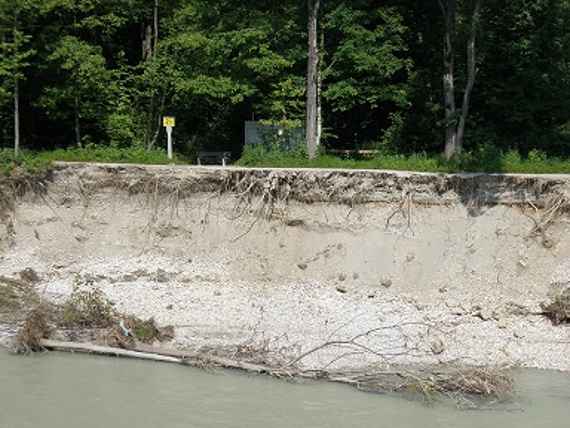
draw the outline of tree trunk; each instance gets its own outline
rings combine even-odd
[[[159,109],[157,113],[157,119],[156,128],[153,136],[147,148],[149,150],[153,149],[156,145],[158,141],[162,127],[162,123],[161,119],[164,112],[166,97],[164,94],[161,99],[160,105]]]
[[[476,73],[476,39],[480,18],[482,0],[476,0],[473,12],[469,38],[467,48],[467,64],[468,70],[467,81],[463,99],[461,114],[458,127],[457,136],[457,146],[459,153],[462,148],[466,122],[469,112],[471,94],[475,83]]]
[[[158,41],[159,39],[159,0],[155,0],[154,11],[154,37],[153,54],[156,55]]]
[[[81,148],[82,147],[81,138],[80,117],[79,108],[79,100],[77,96],[74,99],[74,113],[75,121],[74,125],[76,142],[77,147]]]
[[[476,38],[480,20],[482,0],[474,0],[469,37],[467,44],[467,75],[462,104],[458,117],[455,98],[455,84],[454,65],[457,11],[457,0],[438,0],[445,22],[444,47],[444,74],[443,78],[444,86],[445,118],[446,133],[445,148],[445,156],[448,160],[462,152],[466,123],[468,117],[471,97],[476,77]]]
[[[143,39],[142,44],[142,56],[143,62],[151,58],[153,54],[153,31],[151,25],[144,25],[143,33],[142,35]]]
[[[154,148],[160,135],[161,123],[161,117],[164,106],[164,96],[162,100],[161,106],[157,112],[155,111],[156,101],[155,94],[151,98],[150,105],[148,131],[145,138],[147,150],[150,150]],[[154,32],[152,45],[149,37],[149,43],[151,46],[151,50],[148,59],[153,58],[157,55],[157,48],[159,36],[159,0],[155,0],[154,4],[153,19],[153,30]],[[158,122],[156,129],[153,124]],[[150,27],[147,31],[150,31]]]
[[[318,27],[318,16],[320,5],[320,0],[308,0],[308,56],[307,79],[306,125],[306,140],[308,155],[310,159],[316,158],[318,146],[318,84],[317,80],[319,56],[318,51],[317,33]]]
[[[14,151],[15,157],[19,157],[20,147],[20,120],[19,97],[19,81],[17,76],[14,83]]]
[[[319,60],[317,70],[317,141],[316,143],[317,147],[320,147],[321,143],[323,124],[322,111],[322,89],[323,79],[322,74],[323,70],[322,70],[324,62],[324,32],[321,32],[320,48],[319,53]]]
[[[0,128],[0,147],[2,147],[5,141],[9,138],[7,135],[7,127],[3,126],[1,127]],[[0,42],[3,48],[6,44],[6,35],[3,31],[2,34],[2,38]],[[2,49],[2,53],[4,54],[4,49]]]
[[[318,83],[317,88],[317,128],[316,143],[316,147],[320,147],[321,143],[322,129],[323,124],[322,123],[322,112],[321,95],[322,81],[320,71],[317,78]]]
[[[455,49],[454,45],[455,37],[456,7],[456,0],[439,0],[439,4],[443,14],[445,27],[443,46],[443,63],[444,67],[443,82],[445,113],[445,156],[448,160],[458,153],[457,138],[457,127],[455,121],[456,113],[454,63]]]
[[[19,69],[14,70],[15,75],[14,80],[14,93],[13,97],[14,107],[14,153],[15,157],[19,157],[20,147],[20,120],[19,83]],[[14,57],[17,57],[18,53],[17,51],[18,47],[17,41],[18,37],[17,33],[19,24],[18,19],[18,11],[14,15],[14,26],[13,30],[14,46]]]

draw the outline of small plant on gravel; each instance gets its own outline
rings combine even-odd
[[[100,289],[80,290],[76,288],[68,300],[63,306],[63,324],[68,327],[97,328],[108,328],[115,324],[117,314],[112,304],[104,295]]]
[[[570,323],[570,288],[568,288],[563,291],[554,297],[553,301],[549,303],[545,303],[541,305],[544,314],[556,325],[558,325],[566,323]]]
[[[0,276],[0,320],[8,321],[21,318],[22,314],[22,309],[30,307],[35,304],[39,303],[39,298],[35,290],[26,282],[15,279]]]
[[[174,332],[172,327],[166,327],[162,328],[158,327],[153,317],[147,320],[144,320],[131,316],[125,318],[125,324],[130,330],[135,338],[139,341],[145,343],[152,343],[155,341],[162,341],[170,339],[174,337]]]
[[[15,349],[17,353],[26,353],[42,351],[43,349],[41,342],[42,339],[49,337],[51,330],[48,320],[49,316],[50,308],[48,305],[40,304],[30,312],[25,321],[16,338]]]
[[[0,282],[0,313],[16,310],[20,307],[20,297],[14,288]]]

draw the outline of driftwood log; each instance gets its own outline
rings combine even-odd
[[[396,392],[410,392],[431,399],[437,396],[442,396],[454,399],[463,406],[476,407],[477,402],[468,398],[475,397],[502,401],[512,398],[513,388],[513,380],[508,370],[501,368],[463,368],[438,366],[417,368],[394,367],[339,371],[304,370],[295,366],[275,367],[230,359],[213,355],[162,349],[147,345],[140,344],[134,349],[124,349],[97,345],[89,343],[66,342],[42,339],[40,344],[45,348],[51,350],[86,353],[180,364],[198,367],[216,367],[272,376],[276,378],[322,380],[351,385],[362,391],[377,393]]]
[[[45,349],[66,352],[75,352],[147,360],[152,361],[174,363],[200,367],[207,365],[211,365],[229,369],[234,369],[261,374],[272,374],[277,371],[266,366],[237,361],[225,358],[213,356],[204,357],[203,355],[187,353],[180,351],[159,349],[154,347],[139,344],[135,349],[126,349],[97,345],[89,343],[84,343],[70,342],[42,339],[40,343]]]

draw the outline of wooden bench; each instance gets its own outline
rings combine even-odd
[[[197,160],[198,165],[209,164],[220,164],[225,167],[231,158],[231,152],[207,152],[203,151],[198,153]]]
[[[347,156],[345,157],[356,155],[363,157],[373,157],[379,153],[381,152],[378,150],[348,150],[334,149],[330,149],[326,151],[328,153],[336,155]]]

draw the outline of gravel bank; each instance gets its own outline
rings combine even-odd
[[[565,193],[567,177],[512,177],[506,180],[480,175],[469,177],[472,191],[467,199],[467,179],[423,174],[392,174],[384,172],[280,171],[277,182],[271,171],[254,172],[255,179],[290,188],[271,193],[276,197],[269,213],[258,203],[264,192],[245,196],[226,184],[245,178],[220,170],[171,168],[167,167],[77,166],[59,168],[43,197],[20,199],[13,219],[14,237],[4,232],[0,257],[0,275],[14,276],[30,266],[42,277],[37,290],[49,299],[63,301],[75,287],[100,287],[120,310],[176,327],[176,339],[171,346],[183,349],[212,349],[219,353],[288,361],[328,342],[333,342],[299,361],[307,368],[356,368],[372,364],[449,362],[482,365],[509,364],[570,371],[570,329],[554,326],[539,312],[553,287],[570,282],[570,245],[563,238],[569,231],[564,216],[557,217],[542,235],[531,232],[551,197]],[[313,176],[312,203],[300,197],[308,189],[295,187],[300,177]],[[325,190],[334,188],[337,196],[323,202]]]

